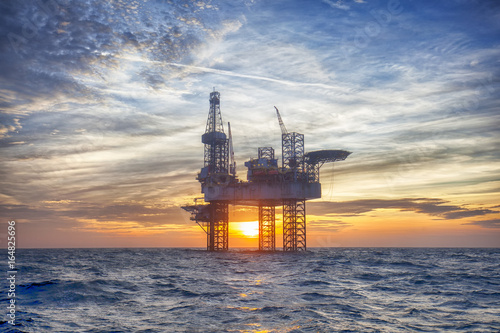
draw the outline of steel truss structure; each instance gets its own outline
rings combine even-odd
[[[205,134],[202,137],[202,142],[205,144],[204,149],[204,167],[206,168],[207,174],[211,176],[220,175],[229,175],[229,141],[225,135],[220,108],[220,93],[215,91],[210,94],[210,106],[209,115],[207,121]]]
[[[259,251],[276,251],[275,230],[275,207],[273,203],[261,203],[259,206]]]
[[[306,227],[305,200],[304,196],[283,200],[283,251],[306,251]],[[288,182],[307,182],[307,177],[304,159],[304,135],[299,133],[293,132],[289,133],[285,130],[283,131],[284,125],[282,128],[282,163],[284,175],[284,180]],[[277,109],[276,109],[281,123],[282,122]]]
[[[209,94],[210,107],[205,132],[202,136],[202,141],[204,144],[204,166],[197,179],[202,183],[202,186],[216,186],[229,183],[233,177],[230,174],[229,166],[231,142],[224,133],[224,128],[220,108],[220,93],[215,91]],[[228,249],[229,230],[228,203],[224,201],[211,201],[205,211],[208,211],[208,216],[204,216],[207,236],[207,249],[211,251],[223,251]]]
[[[304,171],[304,135],[296,132],[290,133],[282,133],[282,166],[283,170],[289,171],[285,174],[285,181],[296,181],[301,179]]]
[[[273,148],[271,147],[259,147],[258,150],[258,158],[261,159],[273,160],[275,157],[275,153]]]
[[[292,199],[290,200],[283,200],[283,251],[306,251],[306,221],[305,200],[296,200]]]
[[[228,250],[229,228],[229,224],[228,203],[224,202],[210,202],[210,219],[209,226],[207,234],[207,250],[212,251],[221,251]]]

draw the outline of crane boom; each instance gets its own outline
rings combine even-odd
[[[236,163],[234,158],[234,154],[232,138],[230,123],[229,121],[228,123],[228,127],[229,145],[229,151],[230,159],[229,172],[233,177],[236,176]]]
[[[278,119],[282,134],[288,134],[288,132],[283,122],[278,109],[275,105],[274,107],[276,110]]]

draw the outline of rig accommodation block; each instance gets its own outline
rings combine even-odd
[[[275,107],[282,134],[281,168],[272,147],[258,147],[258,157],[244,163],[247,168],[247,182],[237,179],[230,124],[228,122],[228,135],[225,134],[220,108],[220,93],[214,90],[210,95],[210,108],[205,133],[201,136],[204,147],[204,165],[196,178],[201,184],[201,191],[204,195],[204,203],[197,203],[182,208],[192,213],[192,218],[207,234],[207,251],[222,251],[228,249],[229,227],[228,205],[236,205],[257,206],[259,213],[259,251],[276,251],[276,206],[282,206],[283,224],[283,251],[303,251],[307,250],[306,239],[306,200],[321,198],[321,185],[319,179],[320,168],[325,163],[345,160],[351,153],[344,150],[323,150],[304,153],[304,135],[296,132],[288,132],[281,118],[279,110]]]

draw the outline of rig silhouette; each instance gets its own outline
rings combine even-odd
[[[325,163],[345,160],[352,153],[344,150],[322,150],[304,153],[304,135],[296,132],[288,132],[281,118],[278,108],[275,108],[282,135],[282,162],[280,168],[273,147],[258,147],[258,157],[244,163],[247,168],[247,181],[242,181],[237,178],[230,124],[228,122],[228,135],[225,134],[220,108],[220,93],[214,90],[210,95],[210,106],[205,133],[201,136],[204,147],[204,165],[197,177],[201,185],[201,191],[204,195],[204,202],[200,204],[196,198],[194,205],[181,207],[192,214],[191,218],[207,233],[207,251],[228,251],[229,227],[228,205],[257,206],[259,211],[259,251],[276,251],[276,229],[275,206],[283,206],[283,251],[306,251],[306,200],[321,198],[321,185],[319,181],[320,168]]]

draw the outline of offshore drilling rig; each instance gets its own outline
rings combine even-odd
[[[228,136],[224,131],[220,107],[220,93],[214,90],[210,95],[210,108],[205,133],[201,136],[204,147],[204,165],[197,177],[201,185],[201,191],[204,195],[204,203],[199,203],[196,199],[194,205],[181,207],[192,214],[192,218],[207,234],[207,251],[228,251],[229,227],[228,205],[258,206],[259,215],[259,251],[276,251],[276,206],[283,206],[283,251],[306,251],[306,200],[321,198],[321,185],[319,181],[319,173],[321,166],[325,163],[345,160],[351,153],[343,150],[322,150],[304,153],[304,135],[296,132],[288,132],[282,120],[279,110],[275,107],[282,135],[282,160],[280,168],[273,147],[258,147],[258,157],[244,163],[247,168],[247,181],[242,181],[237,178],[230,124],[228,122]]]

